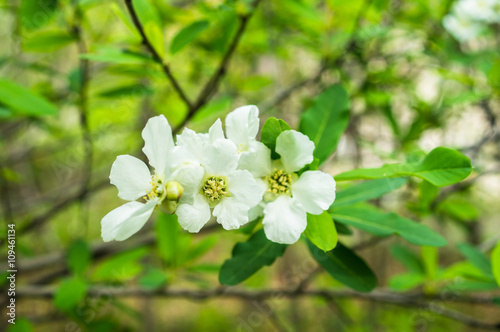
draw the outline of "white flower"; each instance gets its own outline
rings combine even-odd
[[[220,120],[217,120],[215,124],[211,127],[208,134],[198,134],[187,128],[177,138],[177,144],[184,163],[203,166],[204,172],[203,179],[198,188],[193,202],[179,205],[176,213],[180,224],[186,230],[190,232],[198,232],[209,220],[211,216],[211,209],[218,222],[227,230],[237,229],[249,221],[248,216],[249,209],[258,204],[262,200],[263,189],[258,185],[250,172],[246,170],[238,170],[239,155],[235,144],[231,141],[224,138]]]
[[[148,158],[150,165],[155,168],[152,174],[145,163],[138,159],[129,155],[119,155],[111,167],[110,182],[117,187],[119,197],[129,202],[111,211],[103,218],[101,223],[102,227],[101,234],[104,241],[116,240],[121,241],[126,239],[140,230],[150,217],[156,207],[164,202],[173,202],[175,205],[180,196],[180,202],[193,202],[195,194],[203,175],[203,169],[195,165],[179,168],[175,168],[179,161],[176,155],[171,129],[166,118],[162,115],[150,118],[141,134],[146,144],[142,150]],[[144,204],[135,200],[140,198],[144,199]]]
[[[498,0],[460,0],[455,4],[454,9],[456,16],[470,19],[470,20],[483,21],[490,23],[498,22],[500,18],[500,14],[498,11],[499,4]]]
[[[482,29],[482,25],[475,21],[467,17],[459,16],[451,14],[447,14],[443,19],[443,25],[448,32],[455,37],[458,41],[463,42],[473,39],[480,35]]]
[[[290,244],[295,243],[307,226],[307,213],[317,215],[328,209],[335,199],[335,182],[332,176],[320,171],[305,171],[299,176],[295,173],[313,161],[314,144],[305,134],[292,130],[288,130],[281,133],[276,140],[276,152],[280,155],[281,159],[273,161],[269,158],[266,163],[267,175],[264,179],[266,190],[264,197],[263,223],[265,233],[268,239],[277,243]]]
[[[253,105],[249,105],[240,107],[228,114],[225,120],[226,132],[226,137],[236,144],[240,158],[238,168],[248,170],[256,177],[262,177],[266,175],[266,170],[265,165],[270,156],[270,150],[262,143],[255,139],[259,129],[259,111],[257,107]]]

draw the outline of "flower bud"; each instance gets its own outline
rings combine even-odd
[[[166,192],[166,197],[165,197],[167,201],[173,201],[178,202],[179,198],[180,199],[184,192],[184,190],[180,183],[176,181],[171,181],[169,182],[168,182],[165,188]]]

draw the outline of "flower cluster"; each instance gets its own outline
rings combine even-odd
[[[277,138],[275,150],[280,159],[271,159],[271,149],[256,139],[259,129],[259,112],[257,106],[238,107],[225,118],[225,134],[219,118],[206,133],[197,133],[187,128],[178,136],[174,144],[171,127],[163,115],[150,118],[142,133],[145,144],[143,151],[154,171],[150,172],[146,164],[137,158],[127,155],[118,156],[111,169],[110,181],[118,188],[118,197],[130,201],[108,213],[102,220],[102,236],[104,241],[125,240],[142,228],[157,207],[168,213],[176,213],[180,224],[187,231],[197,233],[212,217],[227,230],[237,229],[249,222],[260,217],[267,237],[274,242],[289,244],[296,242],[307,225],[307,213],[318,215],[329,208],[335,198],[335,182],[332,176],[317,170],[298,172],[313,161],[314,143],[302,133],[292,130],[283,131]]]
[[[500,23],[500,0],[459,0],[453,4],[451,13],[447,15],[443,18],[443,25],[447,31],[455,37],[458,41],[463,42],[470,40],[479,36],[485,25],[495,23]]]

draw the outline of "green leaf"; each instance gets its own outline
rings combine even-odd
[[[375,275],[363,259],[358,256],[355,252],[344,246],[339,242],[334,250],[325,252],[318,248],[310,241],[308,241],[308,246],[311,253],[315,260],[334,278],[345,285],[357,291],[364,292],[368,292],[374,289],[377,284],[377,279]]]
[[[425,282],[425,276],[420,274],[408,273],[397,275],[391,278],[389,282],[389,286],[392,290],[399,291],[407,291],[419,286]]]
[[[143,287],[149,289],[157,289],[165,285],[167,281],[167,278],[164,272],[158,269],[154,268],[149,270],[146,274],[139,279],[139,284]]]
[[[85,271],[91,260],[92,255],[91,254],[90,249],[88,245],[84,240],[78,240],[72,244],[69,249],[67,258],[70,269],[74,274],[78,275],[82,275]]]
[[[421,249],[421,256],[425,273],[428,279],[431,280],[435,280],[437,276],[438,268],[438,251],[436,247],[424,246]]]
[[[500,240],[492,252],[491,257],[491,262],[493,274],[498,286],[500,286]]]
[[[393,245],[390,249],[392,255],[400,262],[411,272],[414,274],[419,274],[424,275],[425,271],[420,259],[414,252],[407,248],[399,245]]]
[[[56,114],[58,111],[56,107],[44,98],[33,93],[24,87],[8,80],[0,78],[0,102],[11,109],[15,114],[31,116],[52,115]]]
[[[480,270],[486,275],[492,275],[492,266],[488,257],[476,248],[466,243],[462,243],[457,246],[460,252],[466,257],[469,262]]]
[[[279,156],[275,151],[276,145],[276,140],[279,135],[284,131],[291,129],[289,125],[283,120],[271,117],[266,120],[266,121],[261,131],[261,142],[267,146],[271,151],[271,157],[278,160]]]
[[[115,255],[100,263],[95,269],[92,275],[92,280],[99,281],[105,280],[114,282],[128,280],[141,272],[143,268],[139,261],[141,259],[149,253],[149,248],[141,247],[136,249],[131,250]]]
[[[22,27],[29,31],[35,30],[45,25],[50,21],[57,10],[59,0],[22,0],[21,4],[19,8],[20,22]]]
[[[455,196],[451,196],[440,202],[437,208],[438,211],[446,213],[449,216],[460,221],[466,222],[475,221],[478,217],[479,213],[475,205],[470,202],[470,200],[464,197]]]
[[[92,61],[105,62],[115,63],[120,64],[143,64],[154,61],[149,55],[141,53],[133,52],[125,50],[117,49],[109,47],[104,47],[99,49],[97,53],[93,53],[81,54],[79,57],[83,59],[87,59]]]
[[[190,262],[195,260],[199,258],[209,251],[213,246],[215,246],[218,241],[218,238],[214,236],[210,237],[208,237],[202,240],[196,245],[188,250],[185,254],[183,261],[184,262]]]
[[[85,298],[87,290],[87,285],[84,281],[79,278],[72,278],[64,281],[60,284],[54,296],[54,305],[59,309],[66,312],[71,310],[76,307],[79,302]]]
[[[343,87],[337,84],[330,87],[324,91],[316,98],[312,107],[302,114],[300,125],[300,131],[308,136],[315,144],[314,156],[320,160],[320,163],[324,162],[333,152],[336,148],[340,137],[346,128],[349,120],[349,101],[347,93]]]
[[[55,31],[45,32],[42,33],[38,33],[32,36],[23,43],[23,49],[28,52],[53,52],[76,41],[77,39],[75,36],[71,35],[66,32],[62,31]]]
[[[446,240],[440,235],[428,227],[424,225],[398,215],[394,213],[387,213],[370,205],[364,204],[358,204],[332,209],[332,218],[337,222],[344,223],[348,225],[353,226],[378,236],[387,236],[393,234],[397,234],[403,237],[409,242],[417,245],[440,246],[446,245]]]
[[[498,92],[500,92],[500,58],[496,59],[496,60],[491,68],[488,73],[488,81],[491,87]]]
[[[128,85],[117,87],[103,91],[99,92],[98,96],[106,98],[117,98],[137,96],[151,95],[154,91],[150,87],[140,84],[131,84],[133,85]]]
[[[177,214],[170,215],[163,213],[158,216],[158,218],[155,227],[157,241],[157,245],[160,257],[166,262],[168,266],[176,267],[179,266],[183,259],[189,245],[190,239],[185,233],[181,232],[179,224],[177,220]]]
[[[227,285],[235,285],[247,279],[259,270],[264,266],[273,264],[277,257],[282,256],[287,246],[287,245],[275,243],[268,240],[262,228],[249,238],[247,242],[241,242],[236,244],[232,252],[232,257],[224,262],[219,273],[219,283]]]
[[[165,54],[165,50],[164,46],[162,29],[161,18],[155,6],[151,4],[150,0],[132,0],[132,4],[144,29],[144,33],[147,39],[154,49],[159,55],[163,59]]]
[[[408,181],[404,178],[389,178],[387,179],[380,179],[368,181],[362,183],[337,192],[333,207],[338,207],[344,205],[352,204],[363,201],[380,197],[383,195],[401,187]]]
[[[29,320],[24,318],[17,318],[16,316],[15,324],[9,324],[9,326],[7,330],[7,332],[30,332],[34,331],[34,327],[33,326]]]
[[[333,221],[331,216],[326,210],[322,214],[318,215],[307,214],[307,227],[304,233],[311,242],[317,247],[325,251],[329,251],[336,247],[337,241],[337,232]]]
[[[209,22],[206,20],[201,20],[193,23],[186,27],[185,27],[178,32],[173,39],[170,47],[170,51],[173,55],[178,52],[190,43],[202,32],[209,26]]]
[[[437,186],[446,186],[460,181],[464,179],[471,173],[472,169],[470,159],[456,150],[439,147],[431,151],[422,162],[402,164],[388,164],[380,168],[366,169],[359,169],[345,172],[335,176],[335,181],[389,178],[398,177],[415,176],[424,179]]]

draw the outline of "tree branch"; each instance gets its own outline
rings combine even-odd
[[[429,296],[421,294],[409,295],[378,291],[367,293],[360,293],[352,291],[321,289],[311,290],[281,289],[267,289],[256,291],[250,291],[234,288],[221,287],[209,290],[174,289],[168,288],[153,290],[135,287],[123,288],[95,286],[89,288],[87,295],[93,297],[105,296],[128,297],[147,297],[156,296],[172,298],[185,298],[195,300],[205,300],[213,298],[233,298],[247,300],[261,301],[272,298],[318,297],[327,299],[352,298],[362,300],[391,304],[406,307],[416,307],[460,322],[468,326],[494,330],[500,330],[500,322],[494,323],[489,323],[481,321],[437,304],[431,301],[477,304],[486,305],[495,305],[493,297],[470,297],[466,296],[451,298],[442,297],[438,295]],[[16,294],[19,298],[53,298],[57,288],[51,286],[43,287],[24,286],[17,289]]]
[[[197,111],[207,103],[216,91],[219,85],[220,80],[225,76],[229,63],[238,45],[249,22],[261,0],[255,0],[251,5],[248,13],[244,15],[240,16],[240,24],[236,33],[224,55],[217,69],[201,91],[193,106],[189,111],[187,115],[182,122],[173,131],[174,134],[178,132],[181,128],[185,126],[190,119],[195,115]]]
[[[142,42],[153,57],[156,62],[161,65],[163,71],[171,83],[174,89],[186,105],[190,113],[193,108],[193,105],[176,79],[171,71],[169,66],[165,62],[155,49],[146,36],[144,29],[132,4],[132,0],[125,0],[125,4],[128,10],[134,24],[142,38]]]

